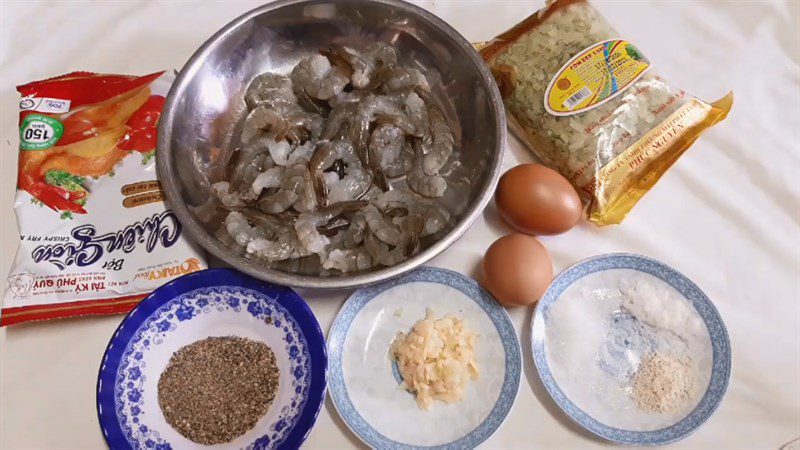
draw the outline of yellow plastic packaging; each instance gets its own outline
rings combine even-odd
[[[555,0],[511,29],[479,48],[496,79],[508,111],[510,128],[541,161],[558,171],[571,182],[583,199],[589,221],[599,226],[620,223],[635,204],[704,131],[727,116],[733,101],[732,93],[714,103],[707,103],[670,86],[651,71],[651,63],[633,43],[624,40],[586,0]]]

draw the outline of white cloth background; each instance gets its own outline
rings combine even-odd
[[[697,96],[711,101],[734,89],[737,101],[729,118],[703,136],[641,202],[621,226],[598,229],[585,224],[563,235],[543,239],[558,271],[583,258],[607,252],[634,252],[660,259],[692,278],[717,305],[729,329],[733,351],[733,373],[729,391],[717,413],[695,434],[673,446],[677,448],[776,448],[800,436],[800,19],[798,1],[629,1],[597,1],[597,6],[622,35],[642,49],[662,76]],[[12,211],[18,141],[16,85],[80,69],[111,73],[142,74],[181,66],[205,39],[231,19],[261,3],[256,1],[211,2],[69,1],[42,3],[0,2],[0,74],[1,250],[0,273],[5,279],[19,238]],[[95,382],[101,355],[121,315],[17,326],[0,332],[0,448],[103,448],[95,410]],[[607,446],[573,426],[546,395],[529,357],[530,308],[510,311],[526,354],[522,386],[509,418],[484,448],[579,448]],[[421,3],[473,41],[489,39],[539,8],[542,0],[525,1],[429,1]],[[506,232],[492,203],[470,231],[431,264],[475,275],[482,255],[493,240]],[[351,448],[360,444],[344,426],[328,400],[307,442],[306,448]],[[327,292],[302,291],[326,331],[349,291]],[[531,159],[514,139],[509,140],[505,168]]]

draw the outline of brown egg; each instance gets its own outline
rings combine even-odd
[[[482,268],[482,284],[500,303],[506,306],[517,306],[533,304],[540,299],[547,289],[553,277],[552,261],[546,249],[535,237],[518,233],[514,233],[500,238],[491,245],[484,256]]]
[[[541,235],[560,234],[572,228],[580,220],[582,212],[581,201],[576,191],[566,179],[556,171],[539,164],[523,164],[508,170],[500,179],[495,196],[496,203],[501,216],[510,225],[517,230],[528,234]]]

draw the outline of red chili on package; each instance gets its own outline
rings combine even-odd
[[[162,72],[141,76],[114,75],[75,72],[17,87],[21,95],[18,189],[15,206],[21,237],[21,242],[9,279],[0,318],[0,326],[27,321],[87,314],[103,314],[128,311],[151,290],[179,275],[205,268],[205,262],[196,247],[182,237],[182,228],[171,210],[165,207],[156,177],[154,160],[158,123],[173,76]],[[149,200],[130,199],[131,191]]]

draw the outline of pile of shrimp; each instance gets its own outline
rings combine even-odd
[[[226,179],[212,185],[222,208],[228,212],[219,236],[232,245],[242,247],[250,257],[282,270],[323,274],[359,271],[398,264],[420,250],[420,238],[442,232],[450,218],[450,212],[436,201],[448,188],[441,172],[453,153],[454,137],[442,111],[431,101],[429,82],[421,71],[399,64],[394,49],[380,42],[361,50],[339,44],[302,59],[288,76],[267,72],[256,77],[244,93],[248,112],[241,135],[242,146],[233,153]]]

